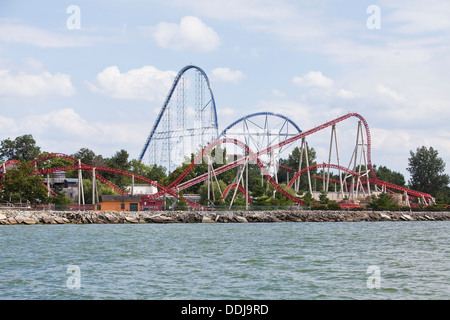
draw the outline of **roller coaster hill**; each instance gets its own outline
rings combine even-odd
[[[313,185],[319,182],[332,200],[339,203],[341,207],[357,207],[373,195],[377,195],[383,192],[392,194],[401,205],[408,206],[419,203],[425,206],[435,203],[435,199],[429,194],[413,190],[378,179],[372,165],[371,147],[372,143],[369,126],[366,120],[359,113],[349,113],[305,131],[301,130],[297,124],[286,116],[271,112],[260,112],[247,115],[233,122],[219,133],[215,99],[207,74],[199,67],[189,64],[178,73],[146,140],[138,159],[151,165],[155,164],[163,166],[171,172],[184,163],[186,168],[169,185],[163,185],[157,182],[131,172],[107,167],[87,165],[72,157],[61,153],[51,153],[34,160],[35,173],[47,177],[56,172],[78,170],[78,181],[82,181],[82,174],[87,172],[93,178],[93,205],[95,201],[96,184],[99,180],[123,196],[133,195],[133,186],[135,181],[157,188],[154,193],[141,195],[141,210],[145,203],[168,197],[180,199],[183,191],[196,184],[203,183],[207,185],[208,203],[213,203],[215,190],[219,190],[222,200],[231,198],[230,209],[239,192],[244,196],[247,210],[252,202],[251,192],[248,187],[249,164],[256,165],[263,179],[273,186],[274,194],[279,193],[296,204],[304,206],[305,200],[298,194],[301,181],[307,181],[308,191],[317,198],[319,193],[313,190]],[[328,157],[322,162],[309,163],[308,150],[308,142],[326,131],[330,132]],[[357,123],[352,137],[344,136],[343,142],[346,149],[351,151],[344,163],[338,142],[338,127],[353,121]],[[132,181],[131,192],[124,191],[102,176],[105,173],[130,177]],[[300,151],[297,169],[280,165],[280,159],[296,146]],[[39,165],[53,158],[62,158],[70,161],[72,165],[40,170]],[[232,169],[235,177],[232,183],[222,190],[219,183],[220,175]],[[207,172],[188,180],[186,179],[198,163],[206,163],[208,168]],[[208,209],[192,198],[184,197],[188,205],[197,210]],[[0,175],[4,175],[11,166],[17,165],[17,161],[12,160],[5,163],[0,167]],[[277,181],[280,168],[287,173],[287,182],[284,186]],[[82,184],[79,184],[78,210],[84,205]],[[227,150],[227,157],[212,155],[220,146],[220,150]],[[321,168],[321,176],[312,174]],[[193,158],[186,162],[187,156],[192,154]],[[328,191],[332,185],[336,188],[333,192]],[[220,162],[223,158],[231,159],[224,163]],[[49,188],[49,193],[55,193]]]

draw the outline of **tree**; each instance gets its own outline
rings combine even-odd
[[[125,171],[129,171],[131,169],[131,165],[128,159],[129,155],[127,151],[122,149],[122,150],[116,152],[115,155],[110,158],[105,160],[107,166],[112,168],[121,170]],[[120,188],[123,189],[131,183],[130,179],[121,175],[105,173],[105,177],[115,184]]]
[[[56,193],[56,195],[49,197],[48,202],[57,205],[65,205],[70,204],[75,202],[70,198],[60,191],[57,190],[55,193]]]
[[[92,179],[83,179],[83,187],[84,193],[85,203],[92,203],[92,190],[93,188]],[[118,195],[118,193],[108,186],[99,181],[96,181],[98,194],[99,196],[104,195]]]
[[[409,166],[407,169],[411,175],[409,182],[410,188],[419,191],[428,193],[435,196],[444,191],[450,182],[450,176],[444,173],[445,169],[445,163],[438,155],[438,151],[431,147],[428,149],[424,146],[416,149],[416,152],[410,151]]]
[[[395,184],[399,186],[403,187],[406,185],[404,176],[401,173],[393,171],[389,169],[385,166],[380,166],[377,168],[376,164],[375,166],[374,164],[373,168],[378,179]]]
[[[214,191],[214,196],[215,202],[213,202],[217,205],[223,205],[227,203],[231,200],[232,194],[234,191],[234,189],[231,190],[225,202],[219,201],[222,197],[222,195],[215,181],[210,185],[210,194],[211,202],[213,199],[213,194],[212,194]],[[207,205],[208,203],[208,189],[207,182],[204,182],[199,188],[200,201],[199,202],[200,204]],[[218,180],[219,186],[220,186],[220,190],[223,192],[227,186],[222,180]]]
[[[159,166],[155,164],[154,164],[150,166],[145,165],[141,160],[132,159],[130,162],[131,169],[130,170],[137,175],[139,175],[147,178],[161,183],[162,179],[166,177],[166,170],[163,166]]]
[[[327,196],[327,192],[323,190],[322,190],[320,194],[319,199],[321,204],[328,204],[330,201]]]
[[[17,160],[21,162],[28,161],[32,161],[39,156],[41,152],[40,147],[36,146],[36,141],[34,140],[32,135],[29,134],[17,137],[13,141],[9,138],[4,140],[0,143],[0,160],[4,161],[13,160]]]
[[[280,164],[298,171],[299,167],[299,162],[301,151],[299,147],[295,147],[292,152],[288,157],[288,159],[280,159]],[[314,148],[307,146],[308,156],[308,161],[310,166],[316,164],[316,152]],[[279,183],[283,182],[287,180],[287,174],[285,170],[281,169],[278,172],[278,179]],[[308,181],[304,176],[300,181],[299,190],[309,190]],[[302,165],[301,170],[305,169],[307,165],[306,156],[306,152],[304,152],[302,158]],[[311,176],[317,173],[317,168],[310,171]],[[292,173],[290,178],[292,179]]]
[[[86,165],[93,165],[95,157],[96,157],[95,152],[87,148],[81,148],[79,151],[71,156],[75,158],[81,160],[82,163]]]
[[[368,205],[368,207],[373,209],[374,210],[395,210],[399,208],[399,206],[393,202],[393,198],[392,195],[382,192],[378,197],[374,195],[372,195],[371,200]]]
[[[306,206],[310,206],[314,204],[315,202],[316,204],[316,200],[315,200],[312,195],[309,191],[305,193],[302,199],[304,201],[304,205]]]
[[[0,182],[0,186],[3,183],[3,187],[1,195],[4,201],[19,202],[28,201],[32,204],[39,203],[47,203],[47,195],[48,191],[43,183],[43,179],[41,175],[35,174],[33,166],[28,162],[23,162],[13,168],[7,170],[7,171]]]
[[[116,152],[115,155],[108,159],[106,159],[106,164],[110,167],[127,171],[131,169],[131,165],[128,159],[129,155],[127,151],[122,149],[122,150]]]

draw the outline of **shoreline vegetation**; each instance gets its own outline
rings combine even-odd
[[[141,211],[137,212],[117,211],[26,211],[9,209],[0,211],[0,225],[18,225],[53,224],[111,224],[144,223],[246,223],[295,222],[349,222],[372,221],[450,221],[450,211],[357,211],[347,210],[331,211],[309,210],[297,211],[291,210],[269,211],[222,211],[218,212],[210,211]]]

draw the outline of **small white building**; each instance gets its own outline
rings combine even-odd
[[[156,187],[146,184],[134,184],[134,186],[128,186],[127,189],[128,192],[134,195],[143,195],[154,194],[158,192],[158,190]]]

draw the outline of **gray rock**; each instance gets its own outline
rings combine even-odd
[[[202,219],[202,223],[214,223],[217,221],[215,220],[214,220],[207,216],[203,216]]]
[[[412,221],[414,220],[410,215],[406,214],[402,214],[400,217],[400,219],[407,221]]]
[[[380,213],[380,217],[384,220],[391,220],[391,217],[388,215],[384,213]]]

